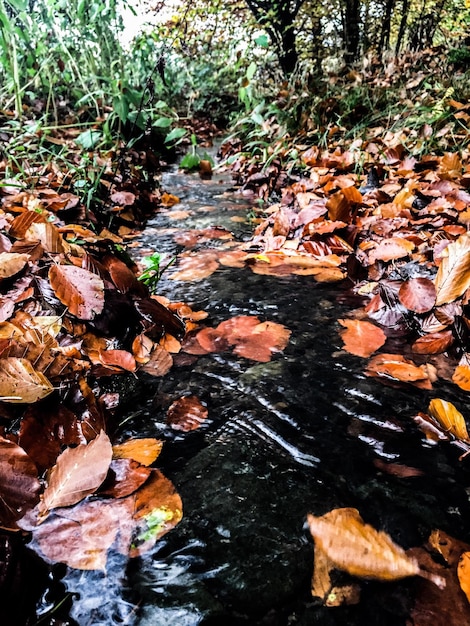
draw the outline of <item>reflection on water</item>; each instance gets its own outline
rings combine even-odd
[[[174,368],[166,378],[146,381],[146,392],[133,416],[123,415],[120,436],[157,436],[167,441],[157,465],[173,480],[184,501],[184,517],[179,526],[158,543],[154,553],[126,563],[113,556],[106,573],[69,572],[64,579],[70,590],[80,595],[70,613],[80,625],[138,624],[142,626],[216,624],[258,625],[317,624],[405,624],[407,610],[393,599],[407,595],[402,584],[375,586],[360,607],[329,611],[312,603],[308,590],[312,567],[312,545],[302,528],[308,511],[319,515],[336,506],[356,506],[367,521],[388,531],[404,548],[422,543],[431,528],[440,527],[464,540],[469,537],[468,472],[452,448],[428,444],[416,429],[410,416],[426,407],[432,394],[420,390],[386,387],[363,374],[363,360],[341,352],[336,320],[350,311],[346,286],[317,285],[309,276],[276,278],[252,274],[248,269],[220,268],[210,277],[194,284],[163,279],[159,293],[207,311],[212,326],[235,315],[254,315],[284,324],[293,332],[287,349],[268,363],[256,363],[225,353],[200,357],[194,364]],[[231,229],[238,240],[246,239],[251,225],[229,219],[248,213],[247,199],[222,191],[228,180],[200,181],[196,176],[168,173],[163,185],[182,200],[174,209],[190,213],[185,219],[172,220],[170,212],[154,217],[133,252],[143,254],[154,250],[174,255],[182,249],[173,240],[174,229],[204,228],[216,225]],[[178,396],[196,394],[209,408],[209,418],[199,430],[186,434],[176,433],[165,424],[166,409]],[[389,461],[416,468],[417,474],[405,479],[385,472]],[[466,405],[465,394],[440,382],[435,393]]]

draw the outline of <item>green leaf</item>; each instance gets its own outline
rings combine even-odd
[[[79,135],[75,140],[76,143],[84,149],[87,150],[93,149],[102,139],[102,134],[100,131],[92,130],[86,130]]]
[[[169,143],[176,140],[180,139],[187,133],[186,129],[178,127],[172,130],[168,134],[165,139],[165,143]]]
[[[180,164],[180,168],[185,169],[190,171],[198,168],[200,163],[200,157],[196,154],[189,153],[181,160]]]
[[[252,79],[257,69],[257,64],[254,62],[252,62],[247,69],[246,73],[246,77],[250,80]]]
[[[266,34],[262,34],[254,39],[254,42],[258,45],[263,48],[268,48],[269,42],[268,38]]]
[[[153,125],[156,128],[168,128],[172,125],[173,121],[171,118],[165,117],[161,117],[154,122]]]

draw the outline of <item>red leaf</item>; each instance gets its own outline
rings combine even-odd
[[[384,332],[372,323],[365,321],[356,320],[338,319],[339,323],[347,329],[340,332],[341,337],[344,343],[344,349],[353,355],[364,357],[369,357],[384,344],[387,338]]]

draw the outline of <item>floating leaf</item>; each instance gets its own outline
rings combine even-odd
[[[53,391],[53,387],[49,381],[41,372],[37,372],[28,360],[23,358],[9,357],[0,359],[0,400],[5,402],[14,403],[33,403],[47,396]]]
[[[344,349],[352,354],[366,358],[370,356],[385,343],[387,337],[382,330],[370,322],[357,320],[339,319],[338,321],[346,330],[339,332],[344,343]]]
[[[397,354],[379,354],[371,358],[367,365],[366,372],[367,376],[376,376],[385,380],[398,381],[412,384],[421,388],[430,389],[432,388],[429,370],[426,365],[418,366]]]
[[[334,509],[320,518],[308,514],[308,521],[311,533],[316,543],[337,566],[354,576],[387,580],[394,580],[415,575],[420,575],[428,578],[433,576],[421,570],[416,560],[408,557],[403,549],[392,541],[388,534],[382,531],[378,531],[363,521],[358,511],[352,508]],[[441,582],[437,576],[433,580],[437,585]]]
[[[151,474],[151,470],[132,459],[126,458],[113,459],[110,466],[108,476],[101,486],[98,493],[101,496],[107,496],[115,498],[121,498],[129,496],[142,486]]]
[[[36,465],[21,447],[10,441],[0,437],[0,526],[4,528],[16,528],[15,522],[21,518],[28,509],[32,509],[38,501],[41,485],[38,479],[38,473]]]
[[[208,415],[208,409],[200,401],[196,396],[185,396],[172,403],[167,412],[167,422],[173,429],[185,432],[191,431],[199,428],[206,419]]]
[[[59,300],[69,309],[70,313],[80,319],[91,320],[103,310],[104,306],[104,284],[101,278],[89,271],[72,265],[52,265],[49,271],[49,278],[52,289]]]
[[[132,459],[145,466],[151,465],[158,457],[161,451],[163,445],[162,441],[152,438],[135,438],[113,446],[113,457],[117,459]]]
[[[436,306],[451,302],[462,295],[470,286],[470,234],[466,233],[457,240],[449,244],[445,250],[435,279],[436,295]]]
[[[48,484],[43,494],[39,508],[40,517],[44,518],[50,510],[59,507],[71,506],[96,491],[106,477],[112,458],[112,448],[109,438],[103,430],[100,434],[88,444],[81,444],[74,448],[68,448],[59,456],[55,465],[48,476]]]
[[[428,412],[442,425],[446,432],[463,441],[469,441],[469,437],[464,417],[452,403],[438,398],[431,399],[428,409]]]

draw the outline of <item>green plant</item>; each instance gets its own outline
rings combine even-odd
[[[176,258],[172,258],[167,264],[162,267],[162,255],[157,252],[153,253],[153,254],[143,258],[142,263],[146,269],[139,275],[139,280],[145,284],[149,289],[151,293],[155,293],[159,282],[164,272],[175,262]]]

